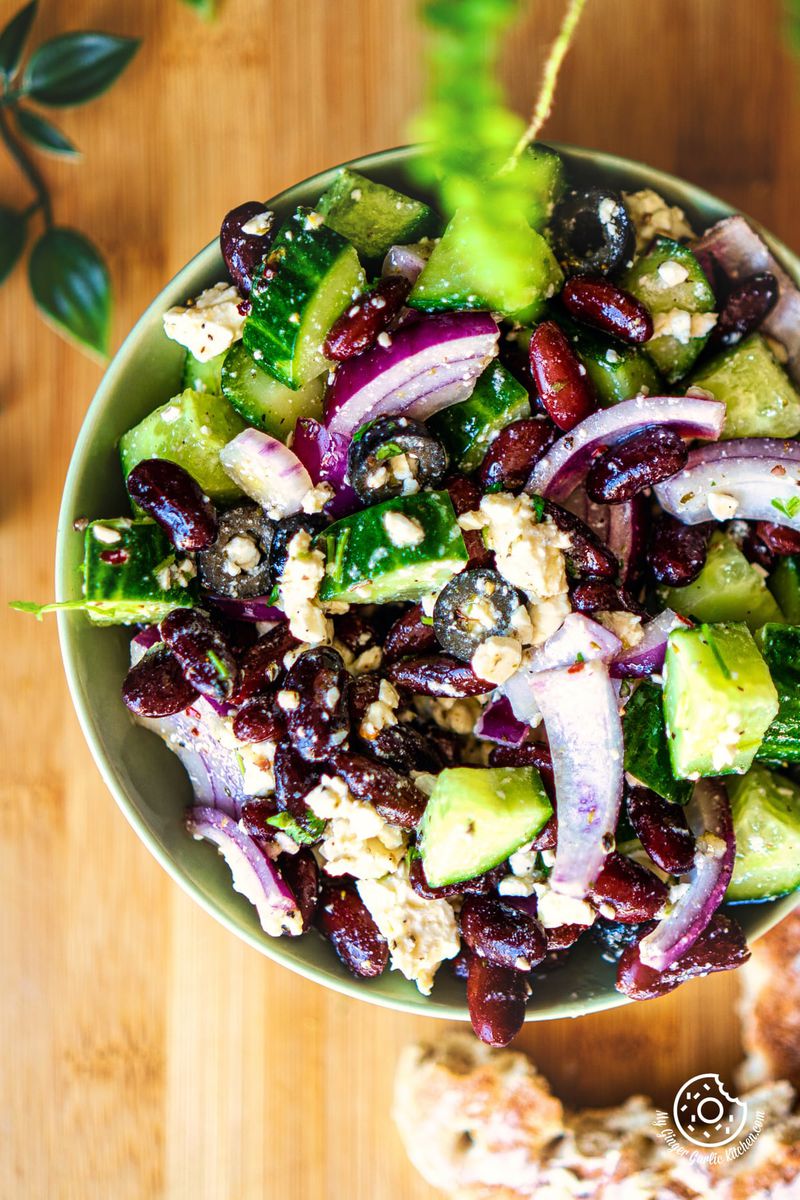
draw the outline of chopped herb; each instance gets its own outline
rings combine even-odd
[[[389,442],[380,447],[375,454],[376,461],[382,461],[402,454],[403,450],[401,446],[393,442]]]
[[[207,659],[212,665],[219,679],[224,681],[230,679],[230,671],[216,653],[215,651],[209,649],[207,652]]]
[[[325,827],[325,821],[309,811],[301,824],[287,812],[280,812],[271,817],[267,818],[267,824],[280,830],[299,845],[309,845],[315,843],[321,837]]]
[[[792,497],[785,502],[776,498],[771,500],[771,505],[779,512],[791,520],[800,512],[800,497]]]

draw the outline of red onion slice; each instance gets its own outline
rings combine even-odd
[[[303,499],[313,485],[309,474],[294,452],[276,438],[250,427],[224,446],[219,455],[220,461],[225,471],[250,497],[262,505],[271,518],[280,519],[300,511]]]
[[[557,441],[535,467],[526,486],[526,491],[560,502],[569,497],[581,482],[594,457],[599,453],[645,427],[657,425],[672,428],[686,438],[717,439],[721,433],[725,417],[725,404],[719,401],[690,396],[639,396],[590,415]]]
[[[722,902],[733,872],[735,853],[735,838],[732,817],[725,786],[717,780],[701,779],[696,784],[686,815],[691,830],[698,842],[694,868],[685,878],[689,887],[679,898],[672,909],[639,944],[639,957],[642,963],[658,971],[664,971],[689,950],[708,925]]]
[[[610,660],[621,651],[621,641],[617,636],[584,614],[570,613],[559,628],[539,647],[532,651],[523,666],[502,685],[501,691],[509,700],[514,717],[527,725],[537,721],[541,715],[533,690],[533,681],[540,672],[570,667],[578,661]]]
[[[336,519],[349,514],[362,506],[356,493],[346,482],[350,436],[331,433],[324,425],[312,418],[300,418],[296,424],[291,448],[308,472],[315,485],[323,481],[328,482],[336,489],[336,493],[323,510],[329,518]]]
[[[643,627],[643,638],[639,644],[616,655],[610,664],[610,675],[616,679],[645,677],[660,672],[664,664],[668,638],[673,629],[683,626],[690,626],[691,622],[675,613],[670,609],[666,609]]]
[[[234,598],[222,596],[208,595],[209,602],[224,615],[231,619],[248,622],[277,621],[285,619],[285,615],[282,610],[270,604],[270,595],[242,598]]]
[[[193,838],[206,840],[217,846],[230,869],[234,889],[244,896],[256,908],[262,928],[268,935],[276,937],[286,934],[296,936],[302,933],[302,918],[293,895],[273,863],[269,861],[252,838],[241,830],[235,820],[213,808],[198,806],[189,809],[185,825]]]
[[[763,520],[800,530],[800,443],[771,438],[736,439],[690,451],[686,467],[654,488],[662,508],[685,524],[696,524],[711,520],[725,520],[734,517],[750,520]]]
[[[382,267],[382,276],[398,275],[403,276],[413,285],[427,264],[435,243],[430,241],[415,244],[391,246],[385,257]]]
[[[647,502],[641,494],[628,501],[608,506],[608,530],[606,540],[608,546],[619,562],[622,583],[626,583],[635,578],[640,567],[646,540],[647,518]]]
[[[508,698],[501,694],[484,708],[475,726],[475,736],[506,746],[517,747],[524,742],[529,732],[529,725],[517,719]]]

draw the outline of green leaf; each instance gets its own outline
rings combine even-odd
[[[108,348],[111,302],[110,280],[105,262],[91,242],[75,230],[56,227],[46,230],[34,247],[29,261],[29,280],[35,302],[46,316],[62,331],[70,335],[83,345],[105,356]]]
[[[217,5],[216,0],[184,0],[185,4],[194,9],[206,20],[212,19],[216,14]]]
[[[26,93],[43,104],[59,107],[82,104],[93,99],[110,87],[128,64],[140,46],[140,40],[91,31],[79,31],[58,36],[38,47],[28,62],[23,78],[23,87]]]
[[[26,218],[19,212],[6,206],[0,206],[0,284],[6,279],[18,261],[23,251],[25,245],[27,226]]]
[[[0,33],[0,74],[7,80],[12,78],[18,69],[26,41],[35,18],[39,0],[32,0],[15,14]]]
[[[266,823],[279,829],[294,841],[301,845],[312,844],[320,839],[325,827],[325,822],[309,810],[302,825],[287,812],[283,811],[267,819]]]
[[[9,608],[15,611],[27,613],[35,616],[37,620],[41,621],[44,615],[55,611],[84,610],[92,603],[85,600],[79,600],[38,604],[33,601],[9,601]]]
[[[786,502],[779,499],[772,499],[771,504],[775,509],[791,520],[795,517],[800,510],[800,497],[792,497]]]
[[[20,131],[26,139],[38,148],[58,155],[77,157],[80,153],[77,147],[53,124],[32,110],[20,108],[16,110],[16,117]]]

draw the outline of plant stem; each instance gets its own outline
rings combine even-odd
[[[568,0],[567,7],[560,29],[547,57],[544,67],[539,92],[529,125],[514,148],[508,161],[504,164],[503,171],[511,170],[525,150],[536,138],[551,112],[558,77],[563,61],[570,46],[586,0]]]
[[[13,133],[6,113],[0,108],[0,136],[36,194],[36,200],[32,211],[41,208],[47,226],[51,227],[53,223],[52,208],[49,191],[43,177]]]

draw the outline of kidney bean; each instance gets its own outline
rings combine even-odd
[[[387,727],[380,731],[374,739],[366,743],[374,756],[401,771],[419,771],[437,773],[446,765],[444,758],[433,740],[410,724],[403,723]]]
[[[160,631],[162,639],[178,660],[186,678],[201,694],[220,700],[227,700],[231,695],[237,682],[238,668],[234,654],[221,631],[204,612],[198,609],[175,608],[160,622]]]
[[[464,981],[468,978],[469,966],[473,956],[468,947],[463,942],[460,951],[453,959],[449,960],[449,965],[453,973],[456,978]]]
[[[333,618],[335,639],[340,642],[356,657],[363,653],[378,643],[376,632],[368,622],[360,615],[353,613],[346,613]]]
[[[361,755],[340,751],[330,756],[330,762],[337,774],[343,778],[352,794],[359,800],[371,803],[385,820],[406,829],[414,829],[423,815],[428,799],[408,777],[400,774],[384,764],[373,761]]]
[[[239,666],[239,680],[232,696],[233,702],[239,704],[245,700],[273,688],[280,680],[286,671],[283,664],[285,655],[300,643],[290,632],[288,622],[283,621],[261,637],[241,655]]]
[[[166,648],[158,647],[147,652],[128,672],[122,686],[122,700],[132,712],[141,717],[158,718],[177,714],[198,698],[198,691],[185,677],[178,659]]]
[[[407,658],[388,664],[385,675],[395,684],[407,688],[413,693],[440,697],[460,698],[485,694],[493,690],[495,685],[479,679],[468,664],[451,656],[442,654],[426,657]]]
[[[696,579],[705,564],[710,535],[713,528],[713,522],[690,526],[682,524],[671,517],[664,515],[655,523],[647,553],[647,564],[652,575],[657,582],[674,587],[686,586]]]
[[[577,583],[569,589],[573,610],[589,614],[600,611],[626,611],[644,617],[645,611],[632,595],[623,587],[618,587],[607,580],[590,579]]]
[[[607,857],[590,893],[591,902],[607,916],[606,908],[612,910],[614,920],[624,924],[636,924],[655,918],[663,908],[668,898],[668,890],[665,884],[653,873],[631,859],[613,851]]]
[[[467,999],[469,1014],[474,1032],[481,1041],[492,1046],[502,1047],[508,1045],[521,1029],[524,1022],[529,986],[523,972],[496,966],[474,954],[469,961],[467,979]]]
[[[481,896],[491,893],[503,877],[508,873],[505,864],[501,865],[471,879],[448,885],[432,887],[428,884],[424,869],[424,865],[421,859],[413,859],[409,871],[409,881],[416,894],[428,899],[452,899],[459,896]]]
[[[247,801],[242,807],[240,821],[246,833],[264,842],[270,842],[274,840],[277,831],[275,827],[267,823],[268,819],[277,814],[278,810],[273,798]]]
[[[479,482],[484,491],[494,491],[501,490],[518,492],[523,489],[535,465],[556,439],[557,431],[552,422],[546,419],[530,418],[512,422],[501,430],[489,446],[478,473]]]
[[[597,400],[587,374],[565,335],[555,322],[548,320],[541,323],[534,329],[529,348],[531,372],[543,404],[552,421],[562,430],[569,430],[597,409]]]
[[[229,275],[244,296],[249,295],[255,275],[270,247],[273,237],[273,224],[271,220],[265,234],[243,233],[243,226],[266,210],[264,203],[259,201],[249,201],[235,207],[223,219],[220,232],[220,247]]]
[[[544,501],[544,514],[550,518],[558,529],[568,534],[570,538],[570,547],[565,553],[567,567],[575,577],[590,576],[602,578],[615,578],[620,567],[615,556],[586,524],[573,514],[549,501]]]
[[[688,980],[719,971],[733,969],[747,961],[750,956],[744,933],[738,923],[727,915],[718,912],[691,948],[664,972],[659,972],[641,962],[638,950],[639,943],[653,926],[645,927],[636,943],[626,948],[620,957],[616,985],[617,989],[634,1000],[653,999],[666,994]]]
[[[615,446],[607,450],[595,459],[586,477],[585,488],[590,498],[597,503],[618,504],[631,499],[646,488],[673,475],[685,465],[688,457],[688,450],[682,438],[671,429],[653,426],[634,434]]]
[[[777,557],[767,544],[757,533],[755,527],[751,527],[741,544],[742,552],[750,563],[758,564],[766,573],[770,573],[777,564]]]
[[[701,246],[693,246],[693,251],[715,295],[718,305],[724,304],[724,298],[730,286],[729,277],[719,262],[709,250]]]
[[[734,283],[730,287],[709,340],[713,346],[726,347],[733,346],[759,327],[777,302],[779,293],[778,284],[774,275],[768,272],[759,272]]]
[[[273,764],[273,771],[275,779],[275,800],[279,810],[289,812],[297,821],[304,822],[308,814],[306,798],[319,782],[321,772],[313,767],[301,757],[289,742],[282,742],[277,746]]]
[[[575,924],[567,924],[545,930],[548,954],[569,949],[578,941],[582,934],[586,932],[587,926]]]
[[[311,927],[317,908],[320,887],[319,872],[316,862],[310,850],[304,847],[295,854],[286,854],[281,857],[279,863],[280,872],[293,894],[302,918],[303,933]]]
[[[645,851],[658,867],[672,875],[681,875],[690,870],[694,864],[695,840],[688,827],[684,812],[680,805],[667,801],[645,787],[631,787],[627,794],[627,811],[630,822]]]
[[[438,643],[432,622],[428,624],[423,622],[424,613],[420,604],[415,604],[396,620],[387,633],[383,646],[383,654],[384,662],[390,662],[406,655],[423,655],[435,649]]]
[[[308,761],[324,761],[346,741],[349,730],[347,703],[348,674],[339,653],[327,645],[304,651],[287,672],[283,692],[293,700],[291,708],[283,703],[289,737],[299,754]]]
[[[349,885],[322,882],[316,912],[316,924],[321,933],[329,940],[341,961],[354,975],[366,978],[378,977],[386,968],[389,956],[388,945],[356,890]]]
[[[123,548],[118,548],[101,551],[99,557],[101,561],[113,566],[121,566],[128,562],[130,556],[128,551]]]
[[[127,476],[126,484],[130,497],[144,512],[158,523],[178,550],[185,552],[205,549],[213,543],[217,535],[218,524],[216,510],[212,502],[188,472],[178,465],[165,459],[152,458],[140,461]]]
[[[444,486],[449,495],[457,516],[460,516],[467,512],[478,509],[481,499],[481,491],[475,481],[463,475],[453,475],[446,480]]]
[[[547,949],[546,937],[541,924],[527,913],[499,899],[477,896],[468,896],[463,903],[460,916],[462,933],[467,943],[476,955],[499,967],[528,972],[544,959]]]
[[[634,296],[604,279],[578,275],[567,280],[561,294],[561,301],[568,312],[578,320],[628,344],[642,344],[653,336],[653,321],[648,309]]]
[[[257,696],[245,702],[234,715],[232,724],[233,732],[238,741],[247,744],[265,741],[279,742],[285,737],[286,729],[283,714],[276,704],[274,695]]]
[[[366,673],[352,679],[348,688],[348,708],[350,724],[356,731],[363,720],[370,705],[379,699],[381,678],[377,673]]]
[[[354,302],[335,322],[328,333],[323,346],[323,352],[326,358],[336,361],[345,361],[365,351],[375,344],[380,334],[389,329],[400,312],[411,289],[411,281],[402,276],[394,275],[382,278],[368,291],[360,295]]]
[[[453,731],[433,725],[427,728],[426,735],[441,758],[445,767],[458,765],[461,761],[463,746],[461,737]]]
[[[779,557],[800,554],[800,531],[788,527],[767,522],[761,521],[756,524],[755,529],[756,536],[762,540],[771,552]]]

